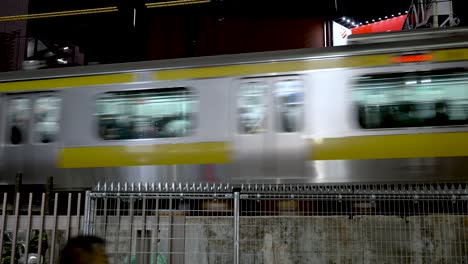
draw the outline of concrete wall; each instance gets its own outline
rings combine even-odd
[[[468,217],[463,215],[436,215],[400,217],[394,216],[373,216],[367,215],[350,218],[346,216],[315,216],[311,217],[287,216],[241,217],[240,226],[240,264],[258,263],[279,264],[324,263],[468,263]],[[147,237],[142,236],[143,219],[140,215],[131,218],[123,215],[119,222],[115,216],[108,216],[106,225],[102,216],[96,219],[96,235],[107,238],[109,255],[113,258],[115,264],[134,263],[155,264],[156,251],[170,263],[198,264],[225,263],[232,263],[233,241],[233,217],[192,217],[180,215],[170,218],[161,216],[157,222],[155,216],[147,216],[146,222]],[[154,231],[158,229],[159,233],[156,239]],[[134,228],[130,235],[130,227]]]
[[[240,263],[279,263],[283,264],[292,263],[466,263],[468,250],[468,219],[464,216],[416,216],[403,218],[391,216],[359,216],[352,219],[342,216],[333,216],[329,217],[250,217],[241,219],[241,256]],[[232,258],[219,256],[232,253],[231,230],[226,229],[227,224],[232,222],[232,218],[191,218],[186,219],[186,234],[199,238],[195,240],[186,240],[185,247],[186,252],[201,252],[197,254],[186,254],[185,263],[232,263]]]

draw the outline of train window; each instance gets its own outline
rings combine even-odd
[[[373,75],[360,77],[353,88],[352,93],[353,100],[357,106],[360,126],[365,129],[413,127],[468,125],[468,72],[459,70],[426,72]]]
[[[21,144],[25,142],[27,138],[27,133],[30,116],[30,99],[24,98],[16,98],[9,101],[8,110],[8,124],[9,133],[7,133],[9,136],[9,142],[14,145]]]
[[[56,141],[59,130],[59,126],[60,110],[61,99],[57,97],[53,96],[44,96],[36,99],[34,109],[35,122],[34,133],[34,142],[48,143]]]
[[[302,128],[304,96],[303,87],[303,82],[298,80],[287,80],[275,83],[275,94],[277,113],[279,122],[277,128],[282,132],[297,132]]]
[[[169,88],[165,89],[116,92],[111,92],[103,94],[97,99],[97,113],[99,125],[99,133],[102,138],[106,140],[156,138],[180,137],[189,136],[192,132],[194,128],[194,116],[197,111],[198,101],[193,93],[185,88]]]
[[[251,83],[245,83],[240,86],[240,92],[238,100],[239,122],[239,129],[241,133],[246,134],[255,134],[264,132],[266,119],[266,106],[267,108],[266,97],[267,88],[266,84],[253,82]]]

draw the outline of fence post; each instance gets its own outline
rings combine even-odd
[[[233,262],[234,264],[238,264],[239,262],[239,236],[240,216],[240,205],[239,207],[240,201],[240,188],[235,188],[234,191],[234,197],[233,195],[234,201],[234,213],[233,211],[234,217],[234,222],[233,231],[234,229],[233,238]]]
[[[20,210],[19,212],[20,206],[20,193],[16,193],[14,217],[15,221],[13,232],[13,236],[12,247],[10,263],[13,264],[17,263],[16,256],[17,241],[18,229],[19,220]]]
[[[7,204],[8,194],[5,192],[3,196],[2,216],[1,226],[0,241],[0,259],[2,258],[3,254],[3,247],[5,232],[7,217]]]
[[[21,193],[22,179],[22,173],[20,172],[16,174],[15,189],[15,193]]]
[[[85,204],[84,214],[84,218],[82,230],[82,234],[85,235],[89,235],[90,216],[90,198],[91,200],[90,193],[91,193],[90,191],[86,191]]]
[[[52,178],[51,176],[47,178],[46,191],[46,196],[45,211],[45,215],[49,215],[49,210],[51,202],[51,194],[53,190],[53,176]]]

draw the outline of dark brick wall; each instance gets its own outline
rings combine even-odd
[[[324,46],[323,27],[323,20],[310,18],[283,18],[228,17],[220,18],[212,16],[203,16],[195,17],[171,15],[173,16],[160,16],[149,19],[148,24],[147,59],[152,60],[184,57],[242,53],[303,48],[316,48]]]

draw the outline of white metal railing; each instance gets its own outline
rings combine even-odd
[[[85,226],[88,233],[106,238],[108,251],[113,263],[142,263],[146,264],[173,263],[395,263],[424,263],[433,261],[439,263],[466,263],[468,248],[468,185],[446,185],[442,184],[426,185],[266,185],[258,184],[234,186],[223,184],[107,184],[98,185],[93,192],[88,193],[89,203]]]
[[[1,263],[57,263],[60,250],[68,238],[80,234],[96,235],[105,239],[107,252],[113,264],[210,263],[427,263],[467,263],[468,235],[468,186],[444,184],[424,185],[270,185],[256,184],[235,186],[224,184],[114,184],[106,183],[85,194],[62,193],[53,195],[49,202],[46,194],[18,193],[0,195],[1,201],[0,227],[3,235],[0,240]]]
[[[46,193],[38,194],[29,193],[23,194],[18,193],[14,194],[4,193],[2,203],[0,219],[1,234],[0,241],[1,263],[56,263],[59,255],[58,251],[62,247],[69,237],[75,236],[81,233],[83,218],[81,204],[82,206],[82,193],[74,194],[70,193],[66,194],[60,194],[56,193],[51,201],[46,201]],[[50,213],[47,212],[49,202],[53,203],[52,209]]]

